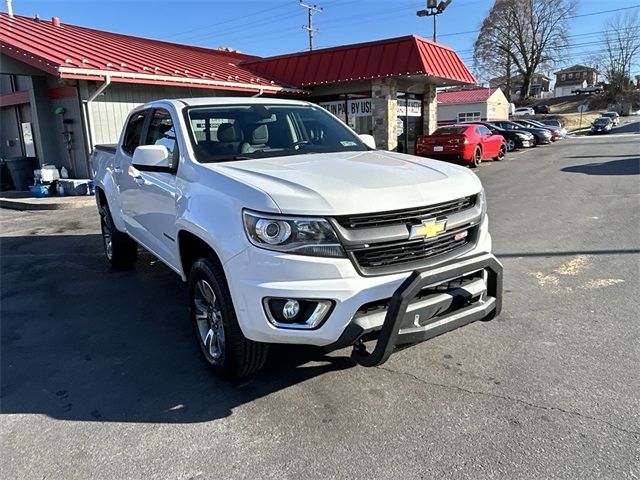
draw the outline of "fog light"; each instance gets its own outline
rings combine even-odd
[[[285,319],[290,320],[296,317],[300,310],[300,306],[298,301],[289,299],[283,306],[282,313]]]
[[[302,329],[314,329],[319,327],[330,314],[335,303],[331,300],[317,299],[293,299],[268,297],[263,299],[263,305],[268,319],[271,324],[279,328]]]

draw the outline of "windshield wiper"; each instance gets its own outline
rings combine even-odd
[[[214,160],[214,162],[225,162],[239,160],[251,160],[252,158],[253,157],[243,156],[233,156],[235,157],[225,158]]]

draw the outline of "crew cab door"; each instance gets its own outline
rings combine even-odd
[[[179,156],[179,152],[173,120],[168,110],[161,108],[147,110],[145,120],[137,146],[146,145],[162,145],[168,150],[171,166],[167,168],[151,168],[135,164],[133,153],[128,159],[127,166],[123,165],[123,177],[128,177],[122,182],[128,186],[126,194],[121,193],[123,208],[131,226],[130,234],[145,247],[175,269],[179,268],[178,256],[175,239],[177,210],[176,203],[176,175]]]

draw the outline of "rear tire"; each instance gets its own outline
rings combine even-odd
[[[482,152],[481,147],[477,146],[474,152],[472,159],[471,167],[473,168],[477,168],[482,162]]]
[[[500,148],[498,155],[498,156],[493,158],[494,161],[500,161],[504,160],[506,154],[507,148],[507,146],[503,143]]]
[[[269,345],[246,339],[239,326],[224,272],[218,262],[212,257],[200,257],[192,266],[188,284],[190,315],[197,341],[204,359],[216,375],[225,379],[238,379],[250,376],[264,366],[268,353]]]
[[[137,258],[138,244],[125,233],[118,231],[112,219],[108,206],[104,205],[100,209],[101,228],[104,248],[107,259],[114,268],[121,270],[131,269],[135,263]]]

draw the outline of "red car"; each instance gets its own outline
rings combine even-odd
[[[468,163],[473,167],[479,166],[482,161],[487,159],[500,160],[504,159],[507,149],[504,138],[500,135],[494,134],[485,126],[473,124],[465,124],[463,125],[451,125],[438,128],[432,135],[424,135],[418,137],[416,148],[417,155],[426,157],[460,161]]]

